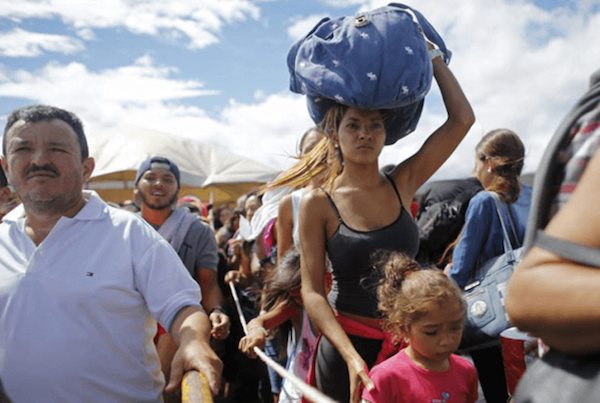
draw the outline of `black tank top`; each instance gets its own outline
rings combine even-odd
[[[392,186],[400,202],[401,208],[398,218],[390,224],[378,229],[370,231],[359,231],[351,228],[345,224],[331,196],[325,192],[340,224],[335,233],[327,240],[326,249],[332,267],[333,277],[332,289],[328,296],[329,303],[337,310],[353,314],[369,317],[378,317],[376,289],[378,279],[372,269],[372,258],[375,252],[381,250],[389,250],[402,252],[412,257],[417,254],[419,242],[418,229],[414,221],[403,205],[399,193],[393,180],[386,175]]]

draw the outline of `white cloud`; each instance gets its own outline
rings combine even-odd
[[[8,57],[34,57],[46,52],[54,52],[66,54],[72,54],[83,50],[84,46],[82,42],[76,39],[61,35],[48,34],[26,31],[16,27],[14,30],[7,32],[0,32],[0,55]]]
[[[122,0],[105,0],[100,3],[95,0],[47,0],[43,2],[37,0],[7,1],[0,1],[0,16],[17,20],[31,18],[49,18],[58,17],[73,28],[86,39],[93,37],[93,29],[122,27],[136,34],[143,34],[155,36],[165,36],[173,38],[184,37],[188,39],[190,48],[199,49],[218,42],[218,34],[224,24],[245,20],[249,18],[257,19],[260,14],[259,10],[250,0],[204,0],[200,1],[170,0],[159,1],[145,0],[134,1]]]
[[[215,91],[204,89],[202,82],[177,80],[170,78],[176,71],[172,68],[156,66],[150,57],[146,56],[139,59],[132,65],[95,72],[89,70],[83,65],[75,62],[64,65],[56,63],[49,63],[40,70],[31,72],[23,70],[11,71],[0,70],[0,77],[4,76],[0,83],[0,96],[20,98],[57,105],[70,109],[84,112],[95,121],[105,122],[121,119],[127,120],[126,109],[134,105],[142,108],[177,100],[194,97],[215,94]]]
[[[296,17],[292,20],[292,24],[287,30],[288,36],[292,38],[295,42],[296,41],[302,38],[322,19],[328,16],[321,14],[316,14],[308,16],[304,17]]]
[[[349,7],[357,5],[365,4],[365,0],[321,0],[320,2],[327,5],[334,7],[342,8]]]
[[[420,0],[417,7],[437,29],[454,53],[450,66],[471,102],[477,118],[476,124],[450,159],[437,173],[436,177],[453,177],[467,175],[472,169],[474,147],[483,134],[495,128],[506,127],[513,129],[521,136],[527,148],[525,171],[534,171],[548,142],[561,120],[587,87],[590,75],[599,67],[600,47],[591,45],[597,42],[597,28],[600,23],[600,11],[573,7],[544,10],[529,2],[486,0],[467,2]],[[446,118],[439,111],[439,92],[434,85],[417,132],[383,151],[382,163],[398,162],[415,152],[430,132]],[[386,1],[371,1],[366,7],[371,8],[386,5]]]
[[[273,94],[255,104],[243,104],[232,101],[222,114],[222,122],[228,130],[228,140],[233,142],[236,148],[231,150],[253,157],[258,160],[265,160],[278,167],[282,167],[289,163],[289,157],[295,155],[297,141],[306,129],[315,125],[306,112],[306,103],[303,97],[287,94]]]
[[[454,53],[451,66],[475,110],[478,121],[456,152],[437,174],[437,178],[467,175],[472,170],[474,146],[486,131],[499,127],[509,127],[521,135],[527,147],[526,171],[534,170],[546,144],[562,118],[586,88],[590,74],[599,67],[600,47],[595,46],[600,17],[598,10],[571,8],[546,11],[524,1],[488,0],[468,2],[421,0],[417,6],[442,35]],[[98,126],[124,122],[197,138],[222,145],[235,152],[281,167],[289,161],[285,156],[293,154],[298,136],[311,124],[303,97],[290,94],[268,94],[258,90],[253,103],[242,103],[232,100],[220,115],[212,116],[196,106],[182,105],[181,99],[212,94],[201,82],[179,80],[175,69],[157,65],[150,57],[143,57],[133,65],[96,72],[79,63],[61,64],[52,63],[35,72],[0,70],[0,96],[23,98],[58,105],[76,111],[89,125]],[[385,149],[380,164],[398,163],[416,151],[427,137],[445,118],[438,90],[434,85],[416,133]],[[17,8],[30,16],[36,9],[29,0]],[[304,28],[290,29],[291,35],[303,36],[314,25],[315,21]],[[107,26],[126,19],[105,14]],[[220,18],[206,20],[205,25],[218,29]],[[125,3],[114,0],[102,7],[109,9],[111,5]],[[379,1],[366,4],[370,8],[386,3]],[[42,3],[42,12],[53,13]],[[76,29],[84,29],[85,24],[79,22]],[[188,2],[181,2],[181,7],[186,10]],[[181,13],[175,6],[172,13]],[[114,15],[128,14],[124,10]],[[241,10],[241,16],[251,15]]]
[[[219,116],[212,117],[198,107],[181,105],[181,99],[209,95],[215,91],[205,90],[200,82],[179,80],[173,77],[175,69],[157,66],[149,56],[139,59],[132,65],[95,72],[78,63],[63,65],[51,62],[39,71],[31,72],[22,70],[10,72],[0,69],[0,96],[28,99],[35,103],[45,103],[55,105],[75,112],[88,128],[88,135],[93,136],[93,131],[123,123],[131,124],[202,140],[210,144],[217,144],[239,154],[246,155],[276,167],[282,168],[290,163],[289,156],[294,154],[297,139],[312,123],[306,113],[305,102],[302,97],[290,94],[261,94],[256,103],[244,104],[232,100]]]
[[[295,155],[297,141],[304,131],[313,125],[305,110],[305,100],[301,97],[286,93],[284,94],[272,94],[256,103],[240,103],[232,100],[219,116],[211,117],[201,108],[184,106],[174,103],[120,104],[114,107],[115,118],[110,121],[97,122],[91,110],[83,116],[86,121],[94,120],[93,126],[105,126],[119,122],[125,122],[143,127],[147,127],[181,136],[194,138],[210,144],[218,145],[236,153],[281,169],[291,163],[291,156]]]

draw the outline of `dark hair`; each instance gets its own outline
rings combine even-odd
[[[301,285],[300,266],[300,253],[295,248],[291,248],[278,263],[277,267],[267,271],[264,279],[262,291],[259,291],[256,295],[262,297],[261,305],[261,309],[268,311],[283,301],[291,301],[292,299],[290,292],[295,289],[299,289]],[[287,321],[271,331],[271,337],[278,335],[286,335],[292,327],[291,321]],[[281,342],[282,347],[285,351],[284,340],[276,339],[275,342]]]
[[[223,210],[230,209],[233,213],[233,209],[229,207],[226,205],[221,205],[223,206],[215,207],[212,212],[213,218],[213,229],[216,231],[225,225],[225,223],[220,221],[220,215]]]
[[[245,215],[245,210],[240,208],[235,208],[231,216],[223,225],[227,230],[233,234],[236,230],[234,227],[234,220],[238,220],[238,226],[239,224],[240,217]]]
[[[269,309],[276,305],[280,301],[290,299],[289,291],[299,287],[301,283],[300,270],[300,253],[295,248],[291,248],[283,257],[278,264],[276,269],[272,270],[265,280],[265,286],[263,292],[263,309]]]
[[[492,172],[493,176],[492,183],[485,189],[498,193],[503,201],[508,203],[512,203],[516,201],[520,192],[520,184],[519,179],[524,163],[525,148],[521,140],[517,134],[508,129],[498,129],[488,132],[480,141],[476,147],[476,157],[481,161],[490,160],[493,164]]]
[[[2,167],[0,165],[0,188],[6,187],[8,184],[7,178]]]
[[[21,121],[28,123],[34,123],[44,121],[48,121],[56,119],[63,121],[70,126],[77,136],[81,151],[81,156],[82,160],[86,159],[89,155],[89,151],[87,142],[82,123],[74,113],[53,106],[45,105],[30,105],[15,110],[8,116],[4,132],[2,147],[3,154],[6,156],[6,149],[7,133],[16,122]]]

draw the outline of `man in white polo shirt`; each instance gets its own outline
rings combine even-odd
[[[173,361],[167,391],[177,389],[184,371],[196,368],[206,376],[214,394],[218,388],[222,364],[209,346],[210,323],[200,304],[200,290],[168,243],[148,225],[132,214],[107,206],[95,193],[82,191],[83,185],[93,172],[94,162],[88,155],[87,144],[81,123],[74,114],[54,107],[38,105],[17,110],[8,117],[3,139],[2,165],[22,204],[5,216],[0,228],[0,376],[7,394],[14,403],[48,401],[126,401],[147,402],[160,401],[164,382],[152,338],[156,330],[155,319],[171,332],[179,347]]]

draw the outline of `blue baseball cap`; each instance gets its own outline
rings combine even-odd
[[[175,176],[177,183],[178,189],[180,186],[180,172],[178,167],[175,163],[168,159],[164,157],[156,156],[152,156],[154,157],[149,157],[141,163],[136,173],[135,182],[136,187],[144,173],[152,169],[164,169],[169,171]]]
[[[430,89],[433,77],[433,71],[426,40],[435,44],[441,51],[446,64],[450,61],[451,53],[440,36],[421,13],[401,3],[392,3],[387,6],[353,16],[321,20],[307,35],[292,46],[288,54],[287,61],[290,74],[290,90],[307,96],[308,111],[314,122],[320,123],[331,106],[337,103],[356,108],[386,110],[386,144],[391,144],[415,130],[421,114],[425,96]]]

